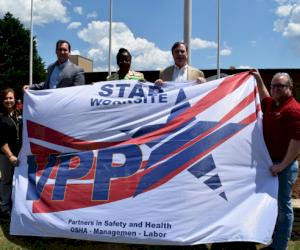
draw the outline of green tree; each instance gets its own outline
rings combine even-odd
[[[29,61],[30,39],[30,31],[24,28],[23,24],[10,13],[6,13],[2,19],[0,19],[0,89],[8,86],[14,89],[19,93],[20,93],[23,85],[29,82]],[[36,43],[34,40],[33,45],[33,82],[39,82],[44,81],[46,75],[45,66],[41,58],[38,54],[36,47]]]

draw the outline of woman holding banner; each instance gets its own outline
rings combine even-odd
[[[1,211],[2,213],[1,218],[6,217],[10,217],[10,214],[12,206],[11,193],[12,195],[12,183],[14,171],[14,167],[18,165],[18,161],[17,157],[21,146],[21,117],[16,108],[16,99],[14,90],[10,88],[6,88],[0,92],[0,150],[0,160],[1,182]]]

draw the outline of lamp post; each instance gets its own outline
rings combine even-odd
[[[188,48],[188,64],[191,64],[191,48],[190,43],[191,37],[191,33],[192,15],[192,0],[184,0],[184,42],[187,44]]]
[[[219,80],[220,76],[220,6],[221,8],[220,4],[220,0],[217,0],[217,77]]]
[[[30,23],[30,52],[29,59],[30,57],[29,66],[29,85],[32,85],[33,83],[33,0],[31,0],[31,6]]]
[[[112,0],[110,0],[110,14],[109,31],[109,50],[108,67],[108,74],[110,77],[111,73],[111,68],[112,54],[112,50],[111,52],[112,48],[111,49],[112,45]]]

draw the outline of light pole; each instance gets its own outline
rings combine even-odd
[[[111,49],[112,45],[112,0],[110,0],[110,14],[109,31],[109,51],[108,70],[108,74],[110,77],[111,73],[111,66],[112,54],[112,50],[111,52],[112,48]]]
[[[220,76],[220,39],[221,41],[220,36],[220,6],[221,8],[220,4],[220,0],[217,0],[217,77],[219,80]]]
[[[191,36],[192,15],[192,0],[184,0],[184,42],[187,44],[188,48],[188,64],[191,64],[191,48],[190,44]]]
[[[29,66],[29,85],[32,85],[33,83],[33,0],[31,0],[31,6],[30,23],[30,52],[29,59],[30,57]]]

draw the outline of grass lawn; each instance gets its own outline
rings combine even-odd
[[[0,225],[0,250],[27,250],[41,250],[45,249],[58,250],[71,250],[75,249],[90,250],[152,250],[170,250],[177,249],[196,250],[200,250],[209,249],[205,245],[189,246],[184,247],[176,246],[178,247],[170,246],[151,246],[145,245],[123,244],[104,243],[88,241],[68,239],[50,238],[13,236],[9,235],[9,222],[1,220]],[[289,245],[289,250],[300,250],[300,241],[291,241]],[[264,246],[260,245],[259,244],[258,249]]]

